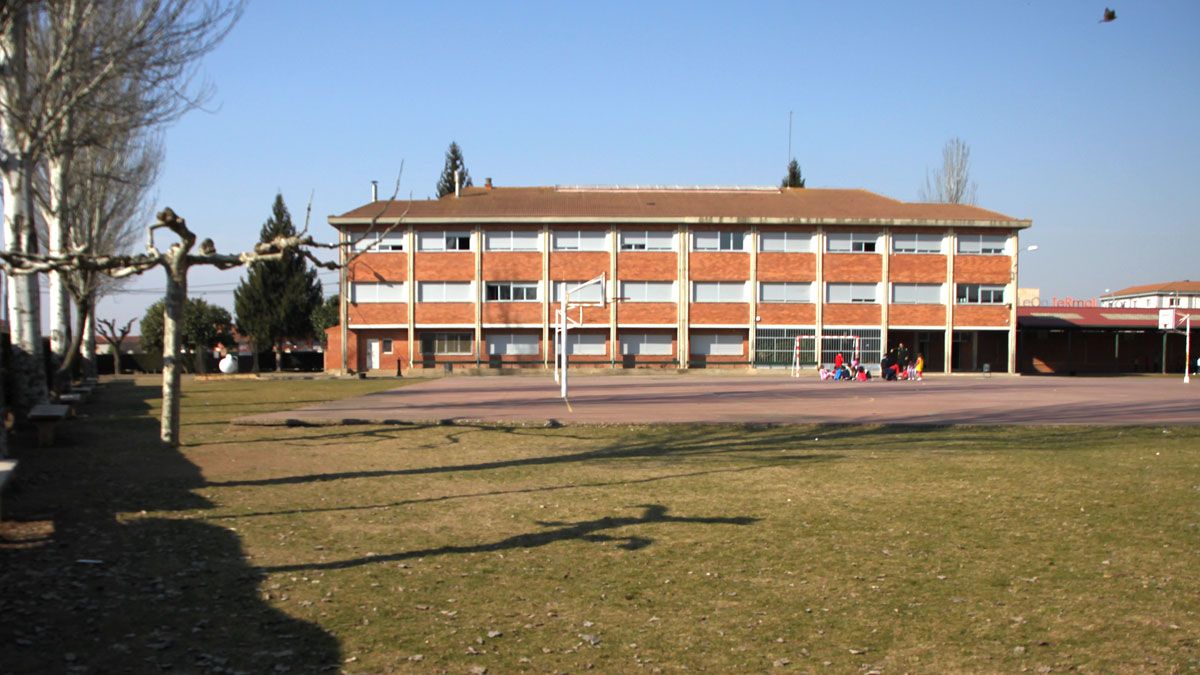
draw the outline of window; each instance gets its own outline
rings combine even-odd
[[[877,288],[876,284],[858,283],[827,283],[827,303],[873,303],[877,302],[876,298]]]
[[[554,250],[573,251],[601,251],[606,250],[606,232],[602,230],[555,230],[553,234],[553,246]]]
[[[407,294],[405,282],[396,282],[376,283],[352,282],[350,286],[351,290],[351,302],[356,303],[370,303],[407,302]]]
[[[942,304],[941,284],[919,284],[897,283],[892,285],[892,304]]]
[[[539,284],[535,282],[486,282],[485,287],[485,300],[489,302],[535,302],[539,300]]]
[[[693,236],[693,249],[697,251],[740,251],[744,250],[745,233],[740,231],[696,231]]]
[[[571,302],[592,303],[599,303],[603,302],[605,289],[600,283],[593,283],[585,287],[575,290],[571,294]],[[562,286],[564,283],[569,291],[574,288],[585,282],[583,279],[576,281],[554,281],[552,296],[554,302],[561,302]]]
[[[630,302],[676,302],[674,282],[666,281],[626,281],[621,283],[621,295],[624,300]]]
[[[962,284],[958,284],[956,294],[956,304],[1004,304],[1005,287],[996,285]]]
[[[834,232],[827,235],[826,251],[833,253],[872,253],[876,251],[878,235],[871,233],[849,232]]]
[[[450,282],[435,281],[431,282],[418,282],[418,302],[472,302],[471,282]]]
[[[718,281],[720,282],[693,282],[693,302],[731,302],[735,303],[746,302],[746,282],[739,282]]]
[[[382,353],[389,354],[393,353],[393,339],[382,339]]]
[[[418,235],[419,250],[424,251],[471,251],[471,235],[467,232],[433,231],[420,231]]]
[[[505,333],[488,334],[486,338],[487,348],[487,353],[493,356],[516,355],[537,355],[539,350],[539,336],[535,334]]]
[[[689,345],[689,350],[692,355],[721,356],[742,356],[744,352],[743,347],[743,335],[735,333],[700,333],[692,335]]]
[[[892,235],[892,252],[898,254],[940,254],[942,250],[943,235],[939,234],[921,233],[903,233]]]
[[[1167,297],[1166,300],[1166,307],[1180,307],[1179,297]]]
[[[468,332],[459,333],[424,333],[421,338],[423,354],[450,355],[469,355],[473,353],[473,334]]]
[[[351,237],[356,251],[385,252],[398,252],[404,250],[405,232],[395,232],[385,233],[379,232],[355,234]]]
[[[620,235],[620,248],[624,251],[636,251],[640,250],[653,251],[674,251],[674,232],[667,230],[621,230]]]
[[[539,250],[540,233],[533,230],[502,230],[498,231],[486,231],[485,236],[485,245],[487,251],[535,251]]]
[[[1002,254],[1006,253],[1007,235],[959,234],[957,241],[957,253],[962,254],[980,254],[987,255]]]
[[[812,303],[812,284],[808,282],[760,282],[760,288],[759,301],[765,303]]]
[[[582,332],[568,331],[568,354],[576,355],[602,356],[606,354],[606,334],[594,332]]]
[[[761,232],[759,236],[761,252],[810,252],[812,248],[812,235],[808,232],[800,232],[786,231],[784,232]]]
[[[622,333],[620,337],[621,355],[646,355],[669,356],[672,352],[673,335],[666,333]]]

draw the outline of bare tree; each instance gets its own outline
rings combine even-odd
[[[975,204],[977,197],[977,186],[970,176],[970,146],[960,138],[954,136],[945,145],[942,152],[943,160],[941,169],[931,176],[926,172],[925,183],[920,192],[920,200],[924,202]]]
[[[122,327],[118,328],[115,321],[111,319],[102,319],[97,322],[99,331],[110,345],[114,359],[114,374],[121,374],[121,349],[125,340],[132,330],[133,323],[138,319],[134,318],[128,321]]]

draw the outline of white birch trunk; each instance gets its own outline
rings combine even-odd
[[[66,205],[68,174],[71,158],[68,152],[48,159],[49,207],[45,216],[48,234],[48,252],[52,255],[65,253],[68,248],[68,215]],[[57,369],[66,357],[71,340],[71,299],[66,282],[66,272],[50,271],[48,275],[50,346],[53,366]]]
[[[181,335],[187,292],[187,263],[186,258],[189,247],[182,244],[173,247],[168,254],[167,285],[164,305],[162,407],[160,437],[163,442],[172,447],[177,447],[180,443],[181,358]]]
[[[96,359],[96,341],[95,302],[94,296],[89,296],[87,302],[87,311],[85,316],[83,338],[81,350],[82,370],[85,377],[93,378],[97,376]]]

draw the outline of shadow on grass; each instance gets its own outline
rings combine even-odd
[[[635,535],[609,534],[610,530],[649,524],[671,523],[680,524],[715,524],[748,525],[760,520],[752,517],[688,517],[668,515],[668,508],[657,503],[633,507],[642,509],[641,516],[623,517],[606,517],[578,522],[538,521],[537,525],[549,529],[517,535],[493,542],[459,546],[447,546],[380,555],[374,555],[338,561],[294,564],[262,568],[265,573],[279,573],[324,570],[338,570],[366,565],[445,555],[468,554],[540,547],[563,541],[575,540],[596,543],[620,542],[617,547],[626,550],[637,550],[653,544],[653,539]]]
[[[211,509],[211,504],[191,490],[204,484],[198,469],[175,450],[160,444],[157,420],[147,414],[159,390],[127,381],[111,381],[83,410],[87,415],[62,424],[57,448],[34,449],[31,438],[14,437],[13,451],[20,460],[20,473],[6,499],[5,522],[0,524],[0,644],[4,644],[3,672],[142,671],[221,672],[316,671],[334,669],[341,663],[339,645],[333,637],[316,626],[285,615],[259,599],[261,573],[248,565],[238,535],[217,525],[158,513]]]

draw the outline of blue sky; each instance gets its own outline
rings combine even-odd
[[[1104,2],[793,2],[544,3],[253,2],[228,38],[202,65],[217,91],[206,112],[193,112],[169,130],[158,201],[184,215],[194,230],[231,252],[252,246],[277,190],[282,192],[299,224],[312,191],[314,232],[332,240],[325,218],[363,204],[375,179],[386,195],[404,159],[403,196],[431,196],[450,140],[458,141],[477,184],[490,175],[498,186],[573,184],[778,184],[787,167],[788,111],[794,111],[793,151],[811,187],[860,187],[904,200],[916,200],[927,170],[936,169],[945,140],[957,135],[970,144],[980,206],[1035,221],[1022,243],[1037,243],[1041,250],[1021,257],[1021,282],[1051,296],[1094,297],[1110,287],[1200,277],[1200,232],[1196,220],[1200,173],[1200,2],[1117,3],[1118,20],[1101,25]],[[156,271],[100,305],[100,317],[138,317],[163,284]],[[239,272],[203,271],[192,275],[193,293],[229,308]],[[336,274],[326,273],[327,293],[336,291]]]

